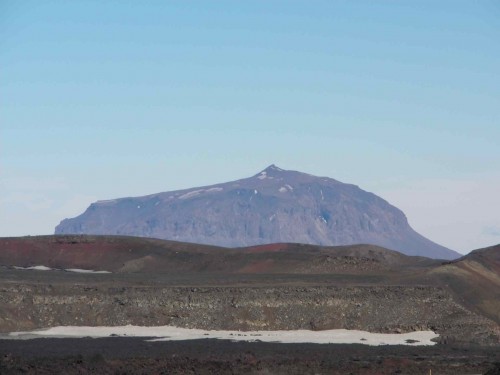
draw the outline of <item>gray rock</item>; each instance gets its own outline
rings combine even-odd
[[[236,181],[209,186],[137,197],[124,198],[93,203],[84,213],[75,218],[63,220],[55,229],[55,234],[96,234],[141,236],[230,247],[239,247],[270,243],[289,242],[323,245],[343,245],[363,243],[378,245],[407,254],[446,259],[459,258],[460,254],[437,244],[420,235],[411,228],[403,212],[383,199],[352,184],[346,184],[330,178],[318,177],[295,171],[283,170],[272,164],[263,171],[252,177]]]

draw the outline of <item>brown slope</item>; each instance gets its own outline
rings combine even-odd
[[[129,265],[136,263],[144,263],[138,270],[144,269],[146,272],[148,260],[164,257],[177,252],[184,254],[199,253],[211,253],[224,250],[217,247],[160,240],[119,236],[97,236],[75,235],[73,236],[38,236],[6,238],[0,238],[0,264],[6,266],[19,266],[23,267],[41,265],[59,269],[74,268],[97,270],[118,271],[129,266],[130,271],[136,270]]]
[[[189,272],[256,273],[309,274],[342,273],[369,273],[411,267],[423,267],[440,262],[426,258],[407,256],[394,251],[371,245],[361,245],[330,247],[296,244],[274,244],[245,248],[233,249],[152,239],[118,236],[87,236],[42,236],[15,238],[0,238],[0,265],[23,267],[41,265],[59,269],[76,268],[122,272],[182,273]]]
[[[365,244],[342,246],[324,247],[305,244],[284,243],[255,246],[241,249],[244,253],[248,264],[243,271],[259,273],[271,271],[285,273],[352,273],[359,274],[391,270],[395,271],[414,267],[418,268],[441,264],[441,261],[423,257],[409,256],[377,246]]]
[[[477,312],[491,319],[500,324],[500,245],[496,245],[488,248],[480,249],[474,251],[456,261],[450,262],[433,269],[430,273],[437,281],[444,284],[450,289],[464,305]]]

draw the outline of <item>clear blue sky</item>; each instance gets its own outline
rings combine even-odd
[[[32,1],[0,0],[0,236],[51,233],[60,220],[81,213],[93,200],[138,195],[225,181],[253,175],[271,163],[356,184],[383,197],[404,210],[414,228],[435,241],[462,252],[500,242],[500,1],[127,1]]]

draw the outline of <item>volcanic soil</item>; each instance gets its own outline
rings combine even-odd
[[[357,329],[386,333],[433,330],[440,334],[439,344],[432,347],[369,347],[361,345],[338,345],[243,343],[213,340],[153,343],[133,338],[0,340],[0,373],[156,373],[257,373],[261,374],[300,373],[427,373],[431,369],[436,373],[484,373],[495,368],[495,362],[500,362],[500,246],[477,250],[453,262],[419,257],[412,257],[371,245],[329,247],[295,244],[276,244],[234,249],[132,237],[98,236],[41,236],[16,238],[0,238],[0,332],[27,330],[59,325],[174,325],[187,328],[222,329]],[[68,269],[110,272],[106,273],[74,273]],[[42,265],[52,269],[45,271],[22,269]]]

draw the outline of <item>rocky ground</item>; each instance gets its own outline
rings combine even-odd
[[[371,347],[360,345],[281,344],[233,342],[222,340],[205,340],[170,342],[147,342],[143,339],[121,338],[99,339],[44,339],[12,341],[0,340],[0,374],[53,374],[57,373],[74,374],[264,374],[427,374],[483,374],[497,374],[500,369],[500,351],[494,348],[441,345],[430,347],[416,347],[394,346]]]
[[[65,279],[48,283],[7,282],[0,287],[0,327],[3,332],[19,331],[63,325],[97,326],[142,325],[150,326],[171,325],[179,327],[226,330],[290,330],[303,329],[320,330],[344,328],[386,333],[432,330],[440,334],[440,342],[469,342],[488,345],[498,342],[498,337],[493,334],[494,323],[458,305],[446,290],[432,286],[328,285],[311,285],[291,286],[268,282],[266,286],[205,286],[195,279],[188,286],[154,285],[133,285],[108,283],[105,276],[99,276],[99,282],[73,283],[73,275],[68,274]],[[48,272],[44,271],[16,271],[21,272]],[[265,279],[262,275],[259,282],[263,283]]]
[[[438,345],[430,347],[292,344],[262,343],[238,343],[220,340],[152,343],[132,338],[0,340],[0,373],[163,373],[344,374],[377,374],[384,373],[427,374],[431,369],[434,374],[495,374],[500,351],[500,275],[500,246],[480,250],[455,262],[446,262],[407,256],[372,246],[321,248],[306,245],[282,244],[243,249],[225,249],[179,243],[121,237],[46,237],[20,239],[0,239],[0,333],[65,325],[93,326],[144,325],[173,325],[177,327],[238,330],[353,329],[386,333],[432,330],[440,335]],[[112,271],[102,274],[67,272],[68,267]],[[39,271],[15,268],[44,265],[58,270]]]

